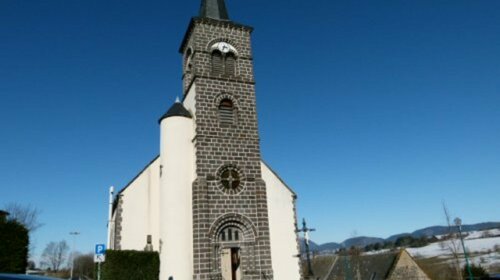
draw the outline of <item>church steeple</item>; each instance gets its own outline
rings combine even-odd
[[[229,17],[224,0],[202,0],[199,17],[204,18],[209,18],[219,20],[229,20]]]

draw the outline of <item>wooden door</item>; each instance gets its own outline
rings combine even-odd
[[[222,249],[221,256],[221,265],[222,279],[225,280],[233,280],[232,266],[231,253],[231,248],[224,248],[226,249]]]

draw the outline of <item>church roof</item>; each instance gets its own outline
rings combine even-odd
[[[202,0],[199,17],[204,18],[210,18],[218,20],[229,20],[229,17],[224,0]]]
[[[392,252],[375,255],[351,256],[342,256],[337,259],[327,278],[324,278],[328,280],[351,278],[358,276],[362,279],[384,280],[388,277],[396,262],[400,253]]]
[[[192,116],[190,112],[183,106],[181,102],[177,101],[170,107],[170,108],[159,120],[160,123],[163,119],[170,117],[177,116],[189,118],[192,118]]]

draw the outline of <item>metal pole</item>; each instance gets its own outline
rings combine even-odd
[[[311,263],[310,254],[309,243],[307,239],[306,239],[305,243],[306,249],[306,256],[308,267],[308,276],[313,276],[312,266]]]
[[[107,248],[112,249],[114,248],[111,245],[111,238],[112,220],[112,216],[113,202],[114,188],[112,185],[109,190],[109,196],[108,215],[108,220],[107,239]]]
[[[97,280],[101,280],[101,262],[98,262],[98,271]]]
[[[73,248],[71,256],[71,264],[70,279],[73,279],[74,265],[74,260],[76,244],[76,236],[81,233],[74,231],[76,232],[70,232],[69,234],[73,236]]]
[[[349,261],[348,256],[349,258],[348,254],[346,254],[345,259],[345,270],[344,279],[347,280],[351,280],[350,273],[351,269],[350,268]]]
[[[468,257],[465,246],[463,237],[462,235],[461,224],[458,225],[459,234],[461,241],[464,253],[464,255],[466,262],[466,266],[468,271],[469,277],[470,280],[472,280],[474,279],[469,262]]]

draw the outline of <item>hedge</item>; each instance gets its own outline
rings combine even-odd
[[[116,250],[106,250],[106,260],[101,267],[101,280],[121,280],[125,279],[130,280],[159,280],[159,273],[160,265],[159,254],[155,252],[135,251],[129,250],[118,251]]]
[[[0,220],[0,272],[7,273],[25,273],[27,265],[28,255],[29,237],[28,230],[21,224],[15,221]]]

